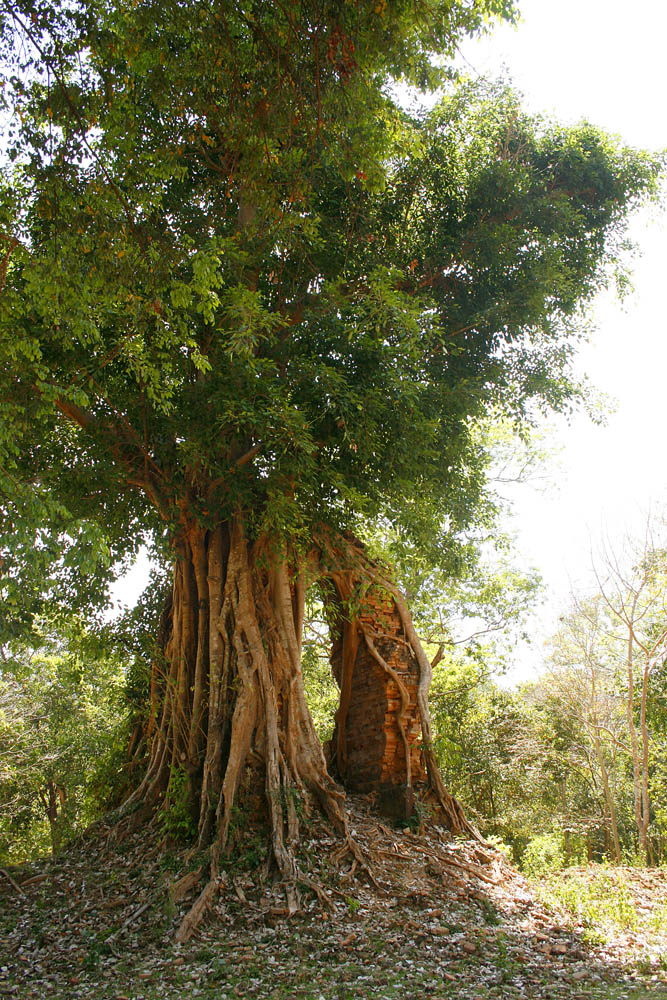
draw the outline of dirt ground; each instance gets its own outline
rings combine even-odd
[[[94,998],[98,1000],[231,1000],[238,997],[317,1000],[440,998],[562,998],[566,1000],[642,1000],[667,996],[667,872],[663,870],[569,870],[559,876],[560,888],[577,887],[603,877],[608,899],[622,899],[622,921],[591,926],[574,905],[557,906],[539,884],[531,886],[496,852],[473,841],[455,841],[433,824],[422,831],[391,829],[373,816],[364,798],[350,802],[352,832],[370,870],[363,869],[324,828],[313,827],[303,849],[303,863],[322,886],[325,903],[303,889],[301,910],[290,917],[282,889],[267,870],[263,837],[246,838],[229,860],[221,893],[188,943],[175,944],[175,932],[206,880],[196,881],[201,860],[166,846],[158,828],[128,834],[102,827],[54,861],[47,860],[0,873],[0,996],[26,1000]]]

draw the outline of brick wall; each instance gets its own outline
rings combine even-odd
[[[399,688],[391,676],[378,664],[362,637],[357,651],[352,680],[352,692],[346,726],[347,770],[340,776],[345,786],[353,791],[368,792],[392,786],[405,786],[407,776],[404,744],[397,721],[401,703]],[[417,707],[418,664],[406,642],[399,616],[390,595],[375,589],[366,595],[359,613],[359,621],[369,632],[377,650],[390,667],[400,676],[408,691],[410,699],[404,722],[410,749],[412,784],[417,786],[426,780],[419,750],[421,730]],[[335,676],[340,677],[342,654],[341,630],[333,629],[332,668]]]

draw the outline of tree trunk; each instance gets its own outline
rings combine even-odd
[[[150,688],[150,713],[144,729],[149,759],[145,777],[127,803],[152,810],[160,806],[196,835],[199,848],[210,850],[212,883],[219,879],[221,858],[242,808],[245,826],[262,823],[269,830],[272,853],[286,886],[290,908],[296,907],[296,881],[312,884],[296,863],[300,818],[318,807],[357,857],[356,848],[348,833],[343,789],[332,780],[306,702],[301,666],[301,648],[306,586],[318,575],[333,576],[329,546],[315,546],[308,558],[291,554],[265,537],[249,544],[241,519],[207,530],[193,523],[176,540],[171,601],[160,624],[164,647],[154,658]],[[406,606],[390,583],[386,588],[418,662],[419,685],[413,700],[418,706],[429,783],[454,831],[474,834],[457,802],[445,790],[435,765],[426,700],[431,668],[417,640]],[[377,568],[349,540],[339,539],[337,552],[347,548],[368,578],[377,577]],[[355,640],[374,650],[372,640],[361,628]],[[407,748],[407,737],[403,723],[404,703],[396,721]],[[206,905],[215,890],[207,888]],[[410,785],[410,753],[406,754]]]
[[[185,800],[176,804],[190,813],[201,847],[212,845],[213,870],[228,839],[235,801],[242,782],[255,778],[255,799],[260,786],[275,859],[283,876],[293,880],[296,875],[292,850],[298,839],[298,804],[307,811],[316,800],[336,829],[344,830],[343,791],[329,778],[322,749],[307,708],[301,671],[301,634],[305,588],[301,570],[282,552],[273,552],[265,540],[250,548],[239,521],[209,531],[193,526],[178,539],[174,568],[171,622],[163,656],[156,657],[151,680],[151,711],[147,729],[152,735],[147,773],[130,800],[155,805],[177,793]]]
[[[46,789],[41,794],[42,800],[49,823],[49,827],[52,857],[56,857],[60,850],[61,834],[59,827],[58,805],[63,805],[66,797],[64,789],[57,785],[51,777],[47,783]]]
[[[651,846],[648,839],[648,831],[650,819],[649,784],[649,735],[647,721],[647,707],[649,680],[652,669],[651,659],[647,656],[643,672],[640,711],[640,730],[642,745],[641,768],[641,805],[639,831],[640,850],[645,864],[654,864]]]
[[[642,790],[642,772],[637,734],[634,718],[634,664],[633,660],[634,640],[634,632],[631,624],[628,628],[626,663],[626,669],[628,688],[625,707],[626,711],[626,718],[630,740],[633,775],[633,792],[635,821],[639,844],[639,849],[643,862],[646,863],[647,855],[646,834],[648,826],[644,824]],[[632,606],[630,622],[634,622],[637,600],[636,594]]]
[[[594,727],[593,736],[595,750],[600,772],[604,794],[605,811],[609,818],[609,824],[605,823],[605,829],[610,834],[610,847],[613,843],[614,857],[617,864],[621,864],[622,856],[618,830],[615,804],[609,781],[609,777],[605,762],[598,731]]]

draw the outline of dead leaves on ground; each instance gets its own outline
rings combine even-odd
[[[644,979],[658,987],[663,974],[658,966],[637,973],[636,960],[649,946],[641,937],[590,948],[565,916],[537,903],[525,882],[497,853],[475,842],[452,841],[443,830],[433,826],[419,834],[388,828],[371,815],[365,799],[349,801],[350,830],[359,851],[371,861],[375,885],[349,852],[340,855],[340,843],[324,827],[312,830],[300,863],[328,896],[327,908],[304,888],[302,912],[290,918],[282,886],[237,863],[216,896],[206,901],[208,916],[190,941],[179,946],[174,940],[175,931],[201,891],[208,871],[201,859],[189,861],[191,871],[181,869],[185,853],[166,852],[157,831],[143,829],[118,842],[111,831],[91,837],[54,862],[35,863],[0,880],[0,995],[24,1000],[101,998],[231,1000],[237,996],[291,1000],[302,998],[390,1000],[412,996],[478,998],[630,997]],[[665,899],[666,877],[663,872],[637,875],[637,907]]]

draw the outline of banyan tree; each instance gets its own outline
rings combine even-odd
[[[389,565],[370,553],[386,526],[400,532],[407,549],[454,567],[459,542],[485,509],[485,455],[475,427],[491,411],[522,425],[538,408],[566,408],[578,393],[568,367],[585,303],[612,273],[627,213],[656,186],[658,166],[649,156],[620,147],[588,124],[567,128],[530,117],[506,84],[452,82],[447,63],[459,39],[512,12],[506,0],[201,2],[11,0],[0,7],[2,58],[9,70],[2,98],[6,148],[0,174],[0,484],[2,495],[1,589],[8,629],[25,630],[44,601],[85,608],[103,601],[111,573],[147,541],[171,564],[171,592],[156,629],[148,707],[138,730],[146,768],[130,798],[148,816],[179,786],[216,876],[240,788],[254,787],[270,829],[274,860],[288,885],[296,880],[300,812],[317,809],[346,838],[345,788],[398,794],[405,809],[415,786],[433,798],[454,830],[467,822],[441,782],[433,754],[427,700],[430,665]],[[341,692],[334,739],[325,754],[312,724],[300,671],[305,591],[316,584],[328,595],[333,667]],[[430,111],[408,112],[397,81],[427,90],[445,85]]]

